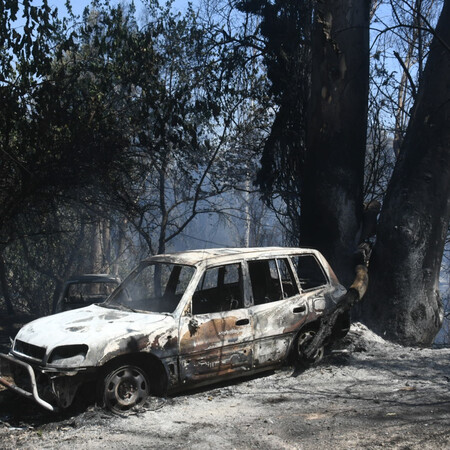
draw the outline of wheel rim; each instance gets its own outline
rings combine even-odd
[[[301,360],[311,363],[319,362],[322,358],[324,354],[324,348],[322,345],[311,357],[307,358],[304,353],[307,347],[316,334],[316,332],[312,330],[308,330],[300,334],[298,338],[297,345],[297,351],[299,356]]]
[[[143,402],[149,396],[149,388],[147,378],[143,370],[138,367],[132,366],[124,366],[114,371],[105,378],[104,395],[105,405],[109,410],[123,411],[127,410]]]

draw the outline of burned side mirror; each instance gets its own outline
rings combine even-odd
[[[193,317],[189,320],[188,328],[191,336],[194,335],[199,328],[199,324],[197,320]]]

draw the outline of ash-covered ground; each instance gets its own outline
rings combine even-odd
[[[96,449],[150,448],[159,449],[179,448],[188,449],[353,449],[382,447],[400,449],[450,449],[450,349],[428,349],[408,348],[388,343],[359,324],[354,324],[347,338],[316,367],[300,372],[288,367],[275,372],[165,399],[151,399],[144,410],[121,416],[114,416],[94,406],[60,415],[48,413],[32,403],[7,391],[0,391],[0,448],[5,449],[21,448]]]

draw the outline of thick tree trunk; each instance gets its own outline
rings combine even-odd
[[[450,0],[446,0],[439,21],[414,109],[393,175],[384,201],[377,233],[377,239],[370,262],[370,284],[363,307],[364,321],[375,331],[391,340],[408,345],[430,345],[441,326],[443,311],[438,289],[440,267],[450,214]]]
[[[369,66],[369,0],[318,1],[312,47],[313,60],[312,69],[312,87],[307,135],[308,153],[305,166],[305,176],[302,182],[301,205],[301,245],[318,248],[325,255],[343,283],[348,285],[352,282],[354,265],[353,254],[358,245],[363,211],[363,179],[366,139]]]

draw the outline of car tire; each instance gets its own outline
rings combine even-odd
[[[308,329],[306,330],[301,330],[298,335],[294,343],[294,347],[295,361],[300,367],[307,368],[312,366],[316,364],[321,361],[324,355],[325,349],[323,345],[316,351],[314,355],[308,358],[306,356],[304,353],[308,345],[312,340],[316,334],[316,330]]]
[[[107,409],[116,413],[122,413],[142,405],[150,394],[150,389],[149,378],[145,371],[139,366],[135,365],[119,364],[106,371],[100,391],[102,405]]]

